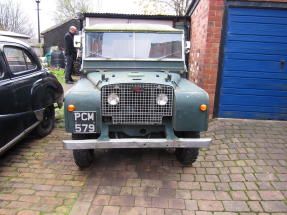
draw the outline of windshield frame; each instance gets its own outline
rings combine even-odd
[[[163,61],[178,62],[185,61],[185,53],[184,48],[185,50],[184,36],[184,32],[181,30],[173,32],[171,31],[145,31],[125,30],[121,30],[123,31],[117,30],[114,31],[110,30],[85,30],[87,31],[83,31],[84,35],[82,42],[83,52],[83,59],[86,61],[157,61],[161,62]],[[181,58],[132,58],[108,58],[90,57],[86,57],[86,33],[157,33],[162,34],[166,33],[179,34],[181,35]]]

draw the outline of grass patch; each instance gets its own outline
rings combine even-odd
[[[60,108],[62,109],[56,108],[55,111],[55,127],[59,128],[63,128],[65,127],[64,120],[64,107]]]
[[[54,74],[60,83],[64,83],[65,81],[64,75],[65,77],[64,70],[62,69],[58,70],[50,70],[51,73]]]

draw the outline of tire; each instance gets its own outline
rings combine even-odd
[[[73,155],[75,164],[82,169],[83,168],[89,167],[92,163],[94,159],[94,150],[92,149],[76,149],[78,150],[73,150]],[[72,138],[73,140],[86,139],[85,135],[81,134],[72,134]]]
[[[175,152],[176,157],[179,162],[184,165],[189,165],[195,162],[197,158],[199,153],[199,149],[197,148],[177,148]]]
[[[46,108],[45,107],[43,119],[40,123],[36,128],[35,131],[36,135],[40,137],[44,137],[51,133],[54,127],[55,115],[55,110],[53,105],[52,105]]]
[[[81,168],[85,168],[90,166],[94,159],[94,150],[92,149],[76,149],[78,150],[73,150],[73,155],[75,164],[79,167]]]
[[[175,155],[177,159],[181,164],[186,165],[190,165],[195,162],[199,154],[199,148],[176,148],[175,153]],[[184,134],[183,134],[185,138],[200,138],[200,136],[199,132],[184,132]]]

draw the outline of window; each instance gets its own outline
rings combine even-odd
[[[169,59],[182,60],[182,34],[178,33],[153,33],[147,32],[143,33],[135,32],[86,32],[86,38],[85,57],[91,58],[108,59],[155,59],[160,60]]]
[[[36,65],[31,59],[22,49],[14,47],[5,47],[4,50],[5,55],[9,65],[10,69],[12,73],[16,73],[26,71],[32,70],[36,68],[37,67]]]

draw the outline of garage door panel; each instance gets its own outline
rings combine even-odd
[[[287,90],[283,91],[285,90],[278,91],[280,90],[264,89],[253,89],[251,93],[249,89],[244,89],[243,87],[242,89],[235,87],[237,88],[224,88],[222,89],[222,93],[227,94],[225,95],[231,94],[240,95],[244,95],[261,96],[267,96],[282,97],[286,97],[287,100],[286,94],[287,96]]]
[[[226,94],[222,99],[221,101],[221,105],[228,105],[230,104],[235,105],[239,105],[243,106],[246,104],[256,106],[265,106],[267,105],[271,107],[287,107],[287,97],[283,97],[263,96],[243,95],[230,94]]]
[[[281,55],[263,54],[245,53],[225,53],[225,61],[228,60],[228,61],[231,60],[235,59],[242,60],[258,60],[265,61],[263,60],[272,61],[276,61],[278,62],[283,59],[287,59],[287,54],[285,55]]]
[[[287,17],[275,17],[269,16],[267,19],[266,16],[257,16],[257,17],[253,15],[239,16],[241,15],[235,15],[230,17],[228,22],[232,24],[236,24],[236,23],[240,24],[251,23],[261,23],[268,24],[285,25],[287,22]]]
[[[243,112],[233,111],[224,111],[220,117],[227,118],[237,118],[254,119],[271,120],[287,120],[287,114],[282,113],[269,113],[259,112],[259,110],[252,112],[245,111],[243,114]]]
[[[228,77],[232,77],[237,78],[235,77],[242,78],[257,78],[270,79],[270,75],[272,75],[272,79],[276,79],[280,80],[284,79],[287,80],[287,76],[286,72],[272,72],[272,73],[268,71],[267,72],[255,71],[245,71],[233,70],[229,70],[224,73],[223,78]]]
[[[287,26],[285,25],[266,24],[262,23],[256,23],[256,28],[254,27],[254,23],[244,23],[244,25],[239,25],[242,23],[231,23],[231,25],[235,24],[234,25],[231,30],[230,28],[228,31],[228,33],[233,34],[237,34],[242,35],[240,34],[259,35],[273,36],[271,35],[278,36],[287,36]]]
[[[229,77],[224,77],[222,81],[222,88],[233,88],[235,87],[241,89],[249,89],[251,94],[253,89],[264,89],[278,91],[286,91],[287,89],[287,80],[269,79],[248,78],[244,78],[240,77],[241,78]]]
[[[229,111],[234,111],[232,112],[240,111],[244,110],[244,112],[258,112],[258,110],[263,113],[273,113],[275,112],[281,114],[285,114],[286,116],[287,111],[287,107],[283,108],[284,107],[278,107],[262,106],[258,107],[258,106],[247,105],[242,107],[240,107],[237,105],[223,105],[221,106],[222,110]]]
[[[227,71],[230,70],[252,71],[265,72],[273,71],[276,72],[281,72],[285,69],[284,68],[281,68],[281,65],[279,60],[277,61],[271,61],[253,60],[249,60],[231,59],[233,60],[226,59],[224,62],[225,68]],[[284,70],[286,70],[287,72],[287,69]]]
[[[255,42],[260,41],[264,43],[272,43],[287,44],[286,37],[274,36],[257,35],[253,35],[251,36],[247,34],[239,34],[241,35],[235,34],[230,34],[228,35],[229,41],[238,41]],[[287,24],[287,19],[286,22]]]
[[[260,17],[286,17],[287,19],[287,15],[285,11],[283,10],[275,10],[261,9],[243,8],[229,8],[229,15],[230,17],[233,15],[247,16]]]
[[[286,55],[287,45],[287,44],[269,43],[260,42],[234,41],[229,41],[226,45],[224,49],[225,54],[226,53],[230,52],[245,53],[264,54],[271,54],[282,55]],[[286,34],[286,39],[287,37],[287,32]]]

